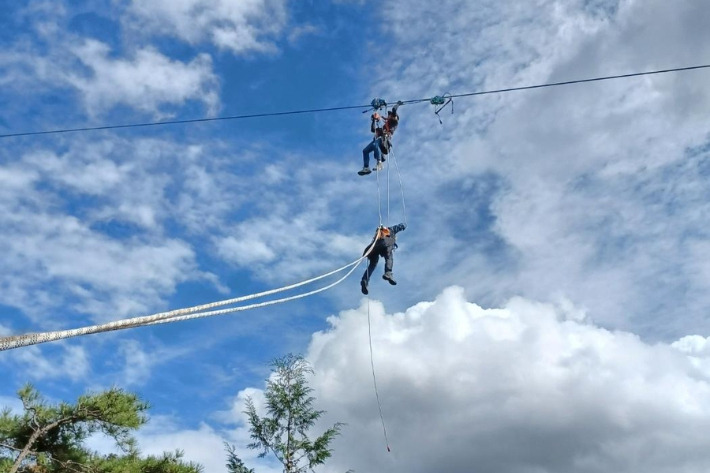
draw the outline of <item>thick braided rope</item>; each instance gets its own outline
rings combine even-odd
[[[226,314],[253,309],[282,303],[307,297],[327,290],[339,284],[352,274],[358,268],[359,264],[365,257],[364,255],[356,265],[349,270],[345,275],[338,280],[324,287],[305,293],[275,300],[252,304],[244,306],[233,308],[198,313],[158,320],[140,325],[142,326],[153,325],[183,321]]]
[[[162,322],[177,321],[185,315],[203,311],[212,308],[227,305],[273,294],[302,286],[309,283],[319,280],[351,267],[353,267],[346,275],[335,283],[320,289],[304,294],[259,304],[254,304],[234,309],[229,309],[225,311],[212,311],[214,315],[245,310],[288,301],[315,294],[331,288],[342,281],[354,271],[363,259],[367,257],[374,247],[374,241],[372,245],[364,255],[353,262],[338,269],[317,277],[291,285],[263,292],[217,302],[145,316],[120,320],[102,324],[67,330],[50,332],[36,333],[0,338],[0,351],[80,336],[103,332],[114,331]]]
[[[312,295],[330,288],[341,282],[354,271],[363,259],[367,257],[374,247],[376,239],[364,255],[353,262],[338,269],[314,278],[291,285],[263,292],[217,302],[145,316],[115,321],[108,323],[67,330],[50,332],[36,333],[0,338],[0,351],[80,336],[103,332],[114,331],[162,322],[177,321],[183,316],[216,307],[227,305],[273,294],[302,286],[309,283],[319,280],[349,268],[353,267],[346,275],[335,283],[315,291],[266,303],[248,305],[242,308],[230,309],[226,311],[213,311],[214,315],[270,305]]]
[[[142,325],[153,325],[173,322],[190,320],[212,316],[222,315],[230,313],[258,308],[286,302],[303,298],[325,291],[339,284],[351,275],[364,259],[371,253],[375,246],[380,234],[379,227],[373,242],[361,258],[347,266],[354,265],[343,277],[327,286],[305,293],[271,301],[233,308],[207,312],[203,312],[181,316],[175,316],[168,319],[163,319],[150,322]]]

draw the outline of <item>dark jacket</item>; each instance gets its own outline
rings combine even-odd
[[[381,237],[378,241],[376,246],[382,246],[388,249],[393,249],[397,248],[396,239],[396,233],[406,230],[406,224],[402,223],[387,228],[390,230],[390,235],[386,237]],[[367,251],[372,245],[375,240],[373,236],[373,240],[368,245],[363,253],[364,255]]]

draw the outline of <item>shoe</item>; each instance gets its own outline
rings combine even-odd
[[[368,289],[368,285],[367,281],[363,279],[362,281],[361,279],[361,291],[364,295],[368,295],[369,293]]]
[[[358,175],[362,176],[367,175],[371,173],[371,171],[368,167],[364,167],[362,170],[358,171]]]
[[[378,162],[376,166],[377,167],[372,168],[373,171],[381,171],[383,169],[383,165],[382,162]]]
[[[396,279],[395,281],[391,272],[387,272],[383,275],[383,279],[388,281],[391,285],[395,285],[397,284]]]

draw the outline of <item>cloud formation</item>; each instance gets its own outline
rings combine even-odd
[[[325,423],[340,421],[349,423],[334,446],[335,456],[326,471],[362,471],[427,472],[437,470],[452,472],[558,472],[702,472],[710,466],[704,435],[710,425],[710,377],[707,339],[688,337],[672,344],[647,344],[631,333],[605,330],[585,321],[571,306],[553,306],[516,298],[500,309],[484,309],[467,301],[461,288],[449,287],[432,302],[420,302],[402,313],[386,314],[380,302],[371,302],[372,331],[379,390],[393,453],[386,453],[372,386],[367,338],[366,305],[330,318],[331,329],[314,334],[307,356],[316,367],[313,380],[319,407],[328,411]]]
[[[227,50],[235,54],[274,52],[276,48],[274,41],[285,28],[288,16],[286,0],[220,0],[216,1],[196,0],[157,0],[159,1],[133,3],[130,10],[132,14],[127,26],[134,28],[139,24],[141,30],[159,34],[170,35],[192,44],[209,42],[221,49]]]
[[[69,89],[76,93],[88,114],[93,118],[122,106],[160,118],[174,113],[177,107],[190,103],[202,103],[208,114],[215,114],[220,106],[218,81],[213,69],[212,58],[207,54],[199,54],[190,60],[171,58],[152,46],[141,45],[117,51],[104,41],[78,35],[68,30],[68,12],[63,8],[56,10],[24,10],[25,20],[32,25],[32,35],[20,36],[15,42],[0,53],[0,83],[31,101],[37,100],[37,94],[55,95],[58,89]]]

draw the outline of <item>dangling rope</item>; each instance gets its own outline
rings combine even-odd
[[[381,196],[380,185],[379,168],[378,170],[376,166],[376,173],[377,183],[378,203],[379,225],[380,226],[382,226],[382,211]]]
[[[430,99],[430,103],[435,106],[435,113],[440,123],[440,124],[444,124],[439,114],[448,104],[451,104],[451,112],[453,115],[454,111],[453,96],[449,93],[447,93],[442,96],[436,96]]]
[[[373,379],[374,389],[375,393],[381,421],[383,429],[384,437],[386,444],[387,451],[391,452],[389,444],[388,439],[385,421],[383,416],[381,404],[377,385],[374,362],[371,328],[370,307],[370,300],[368,296],[367,301],[367,312],[368,330],[369,346],[371,365]]]
[[[387,167],[387,216],[386,225],[389,226],[391,222],[390,221],[390,167],[390,161],[388,160],[386,165]]]
[[[407,224],[406,209],[405,199],[404,194],[401,174],[398,165],[394,151],[393,145],[390,150],[390,154],[395,165],[398,177],[401,194],[402,208],[404,223]]]

